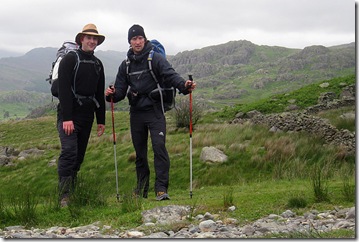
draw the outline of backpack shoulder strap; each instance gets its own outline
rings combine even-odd
[[[153,71],[152,65],[152,61],[154,54],[154,50],[152,49],[149,53],[148,57],[147,61],[148,59],[149,70],[151,74],[157,85],[158,90],[159,90],[161,105],[162,111],[164,115],[165,113],[164,104],[162,90],[159,83],[157,78]]]
[[[149,52],[148,59],[147,57],[148,62],[149,70],[153,78],[157,84],[158,86],[159,84],[158,79],[156,77],[153,71],[152,66],[152,61],[154,53],[154,50],[152,50]]]
[[[90,63],[94,64],[98,63],[98,60],[96,56],[96,61],[92,60],[80,60],[80,58],[78,52],[75,50],[73,51],[70,52],[75,52],[77,58],[76,63],[74,67],[74,75],[73,82],[72,91],[79,104],[82,105],[82,103],[80,99],[87,98],[89,98],[93,100],[97,108],[101,107],[100,106],[94,95],[92,96],[83,96],[76,93],[76,87],[75,82],[77,77],[77,73],[79,68],[80,63]]]
[[[130,60],[127,55],[125,62],[126,60],[125,64],[126,62],[126,75],[129,76],[129,72]]]
[[[80,62],[80,58],[78,53],[75,49],[75,51],[71,51],[69,52],[74,52],[76,54],[77,60],[76,58],[76,63],[73,70],[74,71],[73,80],[73,85],[72,90],[74,95],[76,96],[76,88],[75,81],[77,77],[77,74]]]

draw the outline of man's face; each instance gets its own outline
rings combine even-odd
[[[139,54],[143,49],[145,44],[145,38],[142,36],[137,36],[133,37],[130,41],[130,44],[135,54]]]
[[[81,40],[82,46],[82,50],[86,52],[89,52],[94,51],[97,46],[98,42],[98,38],[97,36],[89,35],[83,35],[83,36]]]

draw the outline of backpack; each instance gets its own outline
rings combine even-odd
[[[58,96],[57,90],[57,82],[56,82],[58,78],[58,71],[59,65],[62,59],[65,55],[71,51],[74,51],[78,49],[78,45],[76,43],[69,41],[65,41],[62,45],[58,50],[56,56],[56,58],[54,62],[52,62],[52,67],[50,71],[49,76],[46,80],[46,82],[47,80],[51,86],[52,84],[51,89],[52,95],[56,97]],[[56,86],[56,87],[52,87],[55,86]]]
[[[155,51],[156,52],[160,54],[165,58],[166,58],[165,48],[164,47],[159,41],[154,39],[150,41],[153,47],[151,51],[150,51],[147,59],[148,61],[148,65],[150,73],[157,85],[157,88],[151,91],[148,95],[148,96],[152,101],[156,101],[160,100],[163,113],[170,110],[175,107],[175,101],[176,91],[174,87],[161,87],[156,76],[153,71],[152,66],[152,59]],[[126,61],[126,71],[127,75],[130,75],[129,70],[129,68],[130,62],[128,58]]]
[[[154,39],[150,41],[153,47],[153,50],[158,53],[159,53],[165,58],[166,58],[166,54],[164,46],[158,41],[158,40]]]
[[[82,105],[81,99],[85,98],[89,98],[93,100],[98,108],[99,104],[97,100],[95,99],[94,95],[92,96],[84,96],[77,94],[76,95],[75,86],[75,82],[77,73],[80,63],[91,63],[95,65],[99,65],[98,61],[80,60],[79,55],[77,52],[79,46],[75,43],[70,41],[65,41],[62,45],[58,50],[57,52],[55,61],[52,63],[52,67],[50,71],[49,77],[45,80],[48,81],[51,86],[51,92],[54,97],[58,97],[58,71],[59,65],[61,61],[65,55],[71,52],[75,53],[77,57],[77,62],[73,70],[74,72],[74,81],[72,89],[72,91],[79,104]]]

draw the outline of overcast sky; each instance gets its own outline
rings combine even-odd
[[[355,0],[349,0],[201,0],[99,0],[1,0],[0,15],[0,50],[6,50],[24,53],[34,48],[41,47],[59,47],[64,40],[73,40],[76,34],[81,31],[84,25],[88,23],[95,23],[100,33],[106,36],[105,42],[96,50],[108,50],[127,51],[128,47],[127,37],[128,29],[134,24],[139,24],[144,27],[147,38],[160,40],[166,48],[167,54],[176,54],[181,51],[199,49],[207,46],[220,44],[235,40],[247,40],[258,45],[281,46],[291,48],[302,48],[313,45],[319,45],[330,46],[355,42]]]

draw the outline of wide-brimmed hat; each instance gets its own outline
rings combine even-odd
[[[82,35],[88,35],[97,36],[98,38],[98,45],[102,44],[105,39],[105,36],[101,35],[98,33],[96,25],[95,25],[91,23],[84,26],[82,32],[78,33],[76,36],[75,40],[77,44],[81,45],[81,39]]]

